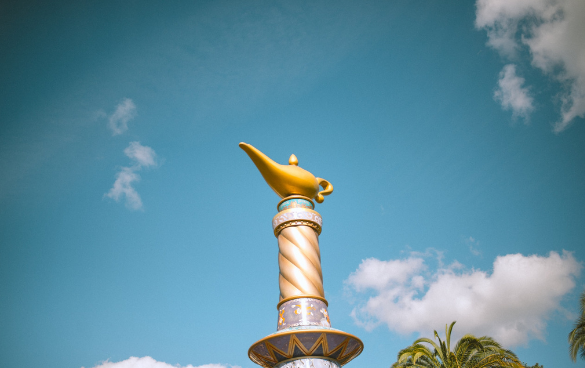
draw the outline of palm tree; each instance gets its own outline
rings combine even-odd
[[[575,362],[578,353],[582,359],[585,359],[585,290],[581,295],[580,301],[581,315],[576,321],[574,329],[570,332],[568,338],[570,346],[569,347],[569,351],[571,359]]]
[[[513,352],[502,348],[500,344],[490,337],[484,336],[479,338],[469,334],[462,337],[455,345],[453,351],[451,351],[451,332],[456,322],[453,322],[450,326],[446,326],[446,338],[444,342],[434,330],[434,335],[438,340],[438,344],[432,340],[427,338],[419,338],[410,346],[402,350],[398,354],[397,361],[392,366],[392,368],[401,368],[405,367],[420,368],[499,368],[503,367],[518,368],[524,367]]]

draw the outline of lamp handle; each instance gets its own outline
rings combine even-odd
[[[330,195],[333,191],[333,185],[328,181],[322,178],[316,178],[318,182],[318,184],[325,190],[320,191],[315,198],[318,203],[322,203],[324,200],[324,196]]]

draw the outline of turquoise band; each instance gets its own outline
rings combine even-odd
[[[279,204],[278,209],[279,212],[285,210],[293,208],[303,208],[314,209],[314,205],[311,201],[300,198],[291,198],[291,199],[284,201],[283,202]]]

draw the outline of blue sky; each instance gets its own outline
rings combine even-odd
[[[5,2],[0,7],[0,221],[0,359],[2,366],[85,367],[254,367],[247,357],[248,346],[276,329],[278,286],[277,246],[270,225],[278,200],[237,143],[248,142],[283,164],[293,152],[302,167],[332,182],[336,191],[316,208],[324,218],[321,246],[324,281],[333,326],[362,338],[366,350],[350,365],[389,367],[402,347],[456,319],[455,333],[489,334],[516,352],[524,363],[571,368],[566,338],[578,311],[578,298],[585,286],[582,269],[585,258],[585,84],[584,3],[579,0],[537,1],[472,1],[200,2]]]

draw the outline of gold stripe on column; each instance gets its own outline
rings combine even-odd
[[[294,226],[283,229],[278,236],[279,252],[279,266],[280,272],[279,283],[281,287],[281,299],[293,296],[314,295],[324,297],[323,283],[318,244],[318,239],[314,230],[309,226]],[[301,294],[297,294],[297,290],[301,292]]]

